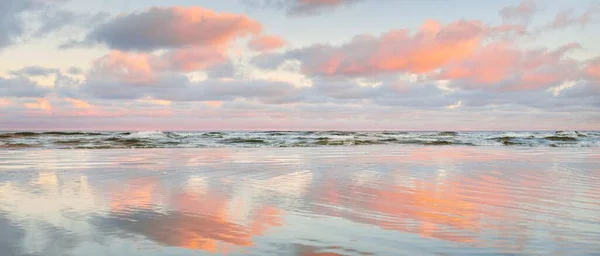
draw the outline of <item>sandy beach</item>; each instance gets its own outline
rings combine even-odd
[[[216,254],[239,255],[455,255],[475,254],[496,255],[591,255],[600,251],[600,155],[595,149],[516,148],[448,146],[437,147],[421,146],[409,147],[367,146],[328,148],[261,148],[62,150],[0,151],[0,250],[3,255],[191,255]]]

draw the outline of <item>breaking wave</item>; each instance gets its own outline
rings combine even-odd
[[[0,149],[100,149],[123,148],[189,148],[222,147],[247,148],[254,147],[332,147],[382,145],[408,145],[441,146],[455,145],[468,146],[563,147],[600,147],[600,132],[594,131],[521,132],[456,132],[452,131],[436,132],[416,132],[394,131],[371,132],[335,131],[276,131],[254,132],[174,132],[152,131],[128,132],[51,132],[0,132]]]

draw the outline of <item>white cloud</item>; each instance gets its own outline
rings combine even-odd
[[[458,101],[457,103],[446,107],[448,109],[457,109],[461,107],[463,103],[461,102],[463,101]]]
[[[549,92],[550,90],[553,94],[553,96],[558,97],[562,91],[573,87],[577,84],[576,83],[575,81],[566,81],[561,84],[561,85],[553,87],[548,89]]]

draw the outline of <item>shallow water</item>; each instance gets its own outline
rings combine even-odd
[[[268,148],[237,149],[233,148],[190,149],[86,150],[30,150],[0,151],[0,255],[192,255],[215,254],[242,255],[526,255],[594,255],[600,252],[600,153],[593,149],[472,147],[462,146],[433,147],[423,146],[367,146],[357,147],[272,149]]]

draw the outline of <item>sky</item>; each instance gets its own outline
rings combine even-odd
[[[133,0],[0,0],[0,130],[390,130],[600,130],[600,16],[600,2],[593,0],[554,1],[546,0],[451,1],[431,0]]]

